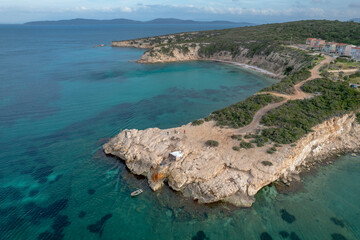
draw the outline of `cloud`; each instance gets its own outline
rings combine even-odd
[[[327,4],[331,2],[332,1],[326,0],[313,0],[310,2],[317,4]]]
[[[360,8],[360,3],[350,3],[349,6],[349,8]]]

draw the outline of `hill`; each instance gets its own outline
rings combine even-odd
[[[24,23],[27,25],[82,25],[105,24],[233,24],[237,26],[252,26],[256,24],[244,22],[239,23],[227,21],[202,21],[184,20],[173,18],[159,18],[148,21],[139,21],[121,18],[119,19],[104,20],[88,19],[77,18],[77,19],[66,20],[50,21],[35,21]]]

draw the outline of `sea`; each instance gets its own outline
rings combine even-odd
[[[281,193],[273,186],[267,186],[258,193],[253,208],[238,208],[222,203],[202,205],[166,187],[157,192],[151,191],[145,179],[131,174],[119,159],[105,155],[102,150],[103,144],[124,129],[145,129],[151,127],[166,128],[178,126],[208,115],[213,111],[245,99],[261,89],[275,83],[274,79],[231,65],[204,61],[194,62],[143,65],[133,62],[141,57],[145,50],[130,48],[111,48],[111,40],[121,40],[180,32],[230,28],[234,25],[146,25],[50,26],[0,25],[0,240],[33,239],[154,239],[158,240],[183,239],[199,240],[212,239],[292,239],[328,240],[360,239],[360,157],[348,155],[339,157],[333,164],[320,167],[303,177],[303,184],[298,191]],[[130,192],[142,187],[144,193],[135,198],[130,198]],[[92,46],[106,43],[105,48]]]

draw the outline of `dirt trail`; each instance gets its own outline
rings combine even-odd
[[[300,82],[295,85],[294,86],[294,94],[290,95],[283,94],[274,92],[262,92],[257,94],[269,94],[280,97],[286,99],[282,101],[277,103],[270,104],[262,108],[255,114],[253,119],[251,123],[248,125],[244,127],[237,130],[238,135],[239,134],[243,134],[254,130],[258,127],[263,116],[269,111],[282,105],[288,101],[291,100],[303,99],[308,98],[313,96],[312,94],[306,93],[301,90],[301,87],[307,82],[318,78],[322,78],[319,71],[321,67],[325,65],[330,63],[333,59],[333,58],[329,56],[325,56],[325,59],[313,68],[310,72],[311,72],[311,76],[307,79]]]

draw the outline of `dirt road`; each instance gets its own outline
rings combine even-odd
[[[301,90],[301,87],[307,82],[315,79],[322,78],[319,71],[321,67],[325,65],[330,63],[333,59],[332,57],[328,56],[325,55],[325,59],[313,68],[310,72],[311,72],[311,76],[307,79],[300,82],[295,85],[294,86],[294,94],[290,95],[283,94],[274,92],[262,92],[257,94],[269,94],[280,97],[282,97],[285,99],[283,101],[276,103],[270,104],[262,108],[255,114],[253,119],[251,123],[248,125],[244,127],[237,130],[238,135],[239,134],[243,134],[254,130],[258,127],[263,116],[269,111],[282,105],[288,101],[291,100],[303,99],[308,98],[313,96],[312,94],[306,93]]]

